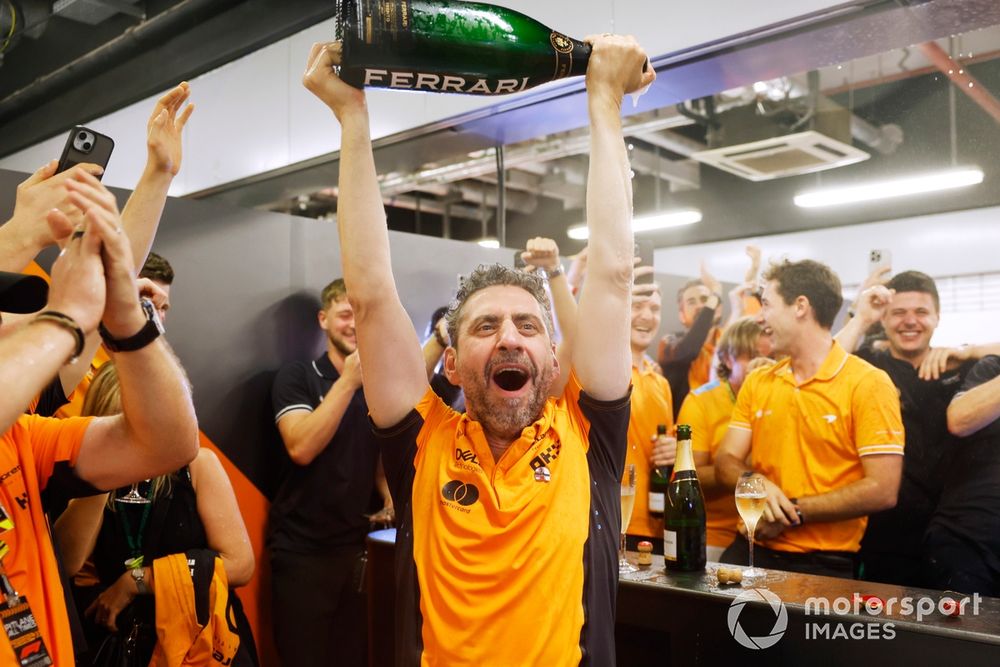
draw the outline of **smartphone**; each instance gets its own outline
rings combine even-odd
[[[515,269],[522,269],[526,268],[526,263],[522,256],[523,250],[517,250],[514,254],[514,263],[513,265]]]
[[[892,263],[892,257],[890,249],[873,249],[869,251],[868,274],[869,276],[878,270],[885,267],[891,267]]]
[[[640,258],[640,263],[636,266],[653,266],[653,245],[651,241],[636,241],[634,245],[634,256]],[[635,284],[650,284],[654,282],[654,274],[636,276]]]
[[[64,171],[80,163],[95,163],[106,169],[109,160],[114,147],[114,141],[109,137],[88,128],[76,125],[70,132],[58,164],[57,173]],[[96,177],[101,180],[102,175]]]

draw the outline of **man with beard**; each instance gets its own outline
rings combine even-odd
[[[354,579],[370,523],[366,518],[376,477],[378,450],[368,421],[355,335],[355,320],[343,279],[337,279],[323,289],[318,321],[326,336],[326,351],[312,363],[296,362],[282,368],[275,379],[271,397],[277,426],[293,465],[287,470],[271,509],[268,544],[271,553],[273,617],[276,647],[284,665],[327,665],[331,655],[339,655],[339,665],[367,666],[367,630],[365,598]]]
[[[789,356],[773,366],[753,373],[745,380],[736,401],[728,431],[715,458],[716,482],[732,490],[745,471],[763,478],[768,499],[755,536],[760,542],[755,561],[763,567],[850,578],[854,576],[855,562],[868,514],[894,507],[900,483],[904,437],[897,391],[885,372],[848,353],[833,339],[830,329],[843,301],[840,280],[827,266],[811,260],[774,264],[767,273],[759,320],[772,339],[774,352]],[[746,563],[749,543],[741,536],[722,554],[723,563]]]
[[[345,85],[334,72],[336,45],[314,44],[304,78],[305,86],[330,107],[342,126],[338,218],[344,274],[355,311],[368,407],[381,444],[387,474],[400,518],[396,547],[396,665],[615,664],[614,620],[617,579],[616,539],[620,525],[620,487],[629,409],[629,306],[632,277],[631,185],[620,117],[623,96],[652,82],[656,76],[634,39],[607,35],[595,38],[586,78],[592,145],[586,206],[590,241],[588,277],[580,298],[577,329],[571,368],[562,368],[556,359],[551,312],[540,278],[497,265],[480,267],[465,280],[448,314],[450,345],[445,353],[445,374],[466,392],[466,416],[449,409],[430,389],[418,339],[394,285],[383,205],[374,164],[364,91]],[[548,389],[562,372],[571,375],[560,398],[547,400]]]

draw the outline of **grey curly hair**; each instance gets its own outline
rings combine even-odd
[[[458,349],[458,331],[464,305],[474,293],[491,286],[513,286],[522,288],[534,297],[541,307],[544,314],[544,321],[549,337],[553,335],[554,327],[551,304],[542,279],[534,273],[528,273],[500,264],[480,265],[467,277],[463,279],[455,299],[450,303],[447,314],[445,315],[450,342],[453,348]]]

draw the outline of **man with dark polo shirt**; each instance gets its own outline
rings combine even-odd
[[[965,594],[1000,595],[1000,357],[992,355],[982,358],[970,371],[961,389],[947,409],[949,431],[962,439],[950,444],[952,460],[945,475],[940,503],[930,522],[926,538],[926,574],[929,586],[957,591]]]
[[[364,91],[345,85],[334,72],[336,45],[314,44],[304,78],[305,86],[330,107],[342,126],[338,209],[342,264],[355,314],[367,401],[381,444],[385,468],[400,519],[396,545],[396,665],[614,665],[614,618],[617,583],[616,541],[620,523],[620,486],[629,413],[629,306],[632,279],[631,184],[620,118],[623,95],[650,83],[656,77],[635,40],[611,35],[594,38],[587,79],[592,144],[588,190],[589,266],[578,309],[578,321],[602,325],[577,328],[571,368],[562,368],[556,359],[551,312],[541,279],[500,265],[481,266],[465,280],[448,314],[450,344],[445,353],[445,374],[465,391],[467,414],[453,412],[430,390],[418,339],[393,283],[385,216],[374,165]],[[562,397],[548,399],[548,389],[562,372],[570,376]]]
[[[771,336],[775,352],[789,356],[772,366],[755,371],[746,378],[737,399],[729,429],[715,458],[716,481],[732,490],[745,471],[763,478],[768,498],[754,538],[762,544],[754,552],[759,566],[847,578],[854,577],[855,561],[868,514],[894,507],[900,482],[904,442],[897,393],[886,373],[848,353],[833,338],[830,329],[843,301],[840,280],[826,265],[810,260],[774,264],[767,273],[759,320]],[[741,535],[722,555],[722,562],[745,564],[749,545]]]
[[[899,392],[905,435],[906,454],[897,504],[894,508],[871,515],[861,544],[862,577],[872,581],[922,587],[929,585],[921,576],[924,534],[938,501],[944,480],[943,469],[954,449],[954,439],[947,431],[946,410],[975,361],[993,348],[985,346],[964,346],[960,348],[931,348],[931,339],[939,323],[940,303],[936,285],[930,276],[915,270],[896,274],[884,287],[877,286],[863,292],[857,303],[857,315],[837,334],[837,340],[848,350],[852,350],[872,325],[881,321],[888,343],[887,349],[860,348],[855,354],[888,374]]]
[[[278,653],[285,665],[328,665],[332,655],[338,656],[338,665],[367,666],[367,623],[365,597],[359,590],[360,562],[370,521],[366,518],[375,482],[378,452],[368,420],[354,328],[354,316],[342,278],[323,289],[318,320],[327,337],[326,352],[310,363],[296,362],[280,369],[271,395],[277,426],[293,464],[287,471],[271,509],[268,543],[271,554],[274,631]]]

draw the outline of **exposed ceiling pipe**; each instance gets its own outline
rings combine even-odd
[[[484,195],[482,186],[475,186],[470,182],[456,184],[455,189],[460,195],[463,201],[480,203],[491,208],[496,208],[498,204],[496,188]],[[508,209],[523,214],[532,214],[537,208],[539,200],[536,196],[519,191],[512,191],[509,187],[504,194],[505,205]]]
[[[450,218],[460,218],[479,222],[482,216],[481,207],[454,203],[450,201],[446,202],[404,195],[383,198],[383,203],[387,206],[415,211],[419,209],[424,214],[444,215],[447,206]]]
[[[1000,102],[960,64],[953,59],[942,47],[934,41],[919,44],[920,51],[963,92],[975,102],[998,123],[1000,123]]]
[[[421,170],[412,174],[390,173],[379,181],[383,196],[391,196],[416,189],[420,185],[430,183],[445,183],[472,178],[477,178],[496,173],[496,158],[494,149],[487,149],[472,159]],[[529,143],[524,145],[504,148],[505,169],[519,168],[534,162],[546,162],[565,157],[587,153],[590,145],[589,133],[580,134]],[[693,124],[679,114],[625,123],[624,134],[657,131],[663,129]]]
[[[0,101],[0,121],[38,105],[138,54],[156,44],[162,43],[183,32],[189,27],[246,0],[183,0],[177,4],[135,26],[128,28],[124,33],[72,62],[39,78],[34,82],[12,93]]]
[[[850,128],[853,138],[882,153],[888,155],[894,153],[898,146],[902,144],[904,137],[903,130],[899,125],[891,123],[880,126],[876,126],[861,118],[855,114],[851,114],[850,121]]]

